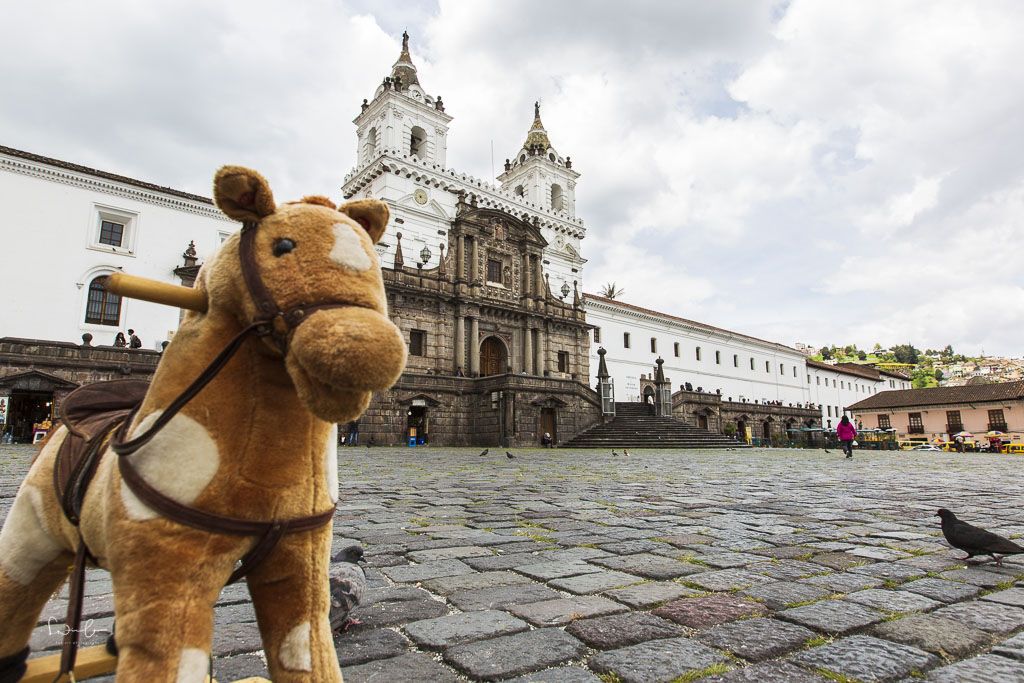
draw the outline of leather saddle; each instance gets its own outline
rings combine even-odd
[[[70,522],[78,526],[83,502],[89,484],[94,475],[105,447],[112,434],[142,401],[149,387],[149,382],[133,379],[124,379],[94,383],[80,387],[68,395],[63,402],[61,420],[69,432],[59,449],[54,467],[54,487],[64,513]]]

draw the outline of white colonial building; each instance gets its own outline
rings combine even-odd
[[[111,345],[117,332],[134,329],[146,348],[158,350],[178,327],[179,312],[171,308],[121,299],[102,290],[96,278],[120,271],[168,282],[182,282],[174,273],[186,263],[184,254],[193,244],[189,256],[203,261],[240,225],[223,215],[207,198],[11,148],[0,147],[0,202],[6,207],[0,223],[7,254],[0,279],[7,294],[0,336],[79,343],[83,334],[91,334],[95,345]]]

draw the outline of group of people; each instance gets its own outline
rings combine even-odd
[[[126,348],[126,347],[134,349],[142,348],[142,342],[133,329],[127,329],[127,339],[125,333],[119,331],[115,337],[113,345],[119,348]]]

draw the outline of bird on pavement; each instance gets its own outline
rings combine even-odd
[[[1002,556],[1024,553],[1024,548],[1013,541],[981,528],[969,524],[958,519],[954,513],[947,509],[941,509],[935,514],[941,518],[941,526],[944,537],[950,545],[967,553],[965,560],[969,560],[976,555],[988,555],[994,559],[997,566],[1001,566]]]
[[[623,455],[628,457],[630,454],[627,448],[623,450]]]
[[[487,449],[486,447],[479,455],[478,457],[482,457],[487,455],[489,451],[488,447]]]
[[[332,558],[329,574],[331,605],[329,615],[332,630],[346,631],[349,627],[359,624],[358,620],[349,617],[350,613],[360,602],[367,585],[365,573],[358,563],[363,562],[363,549],[356,544],[343,549]]]
[[[506,451],[506,455],[508,459],[514,459],[515,456],[510,452],[508,451]]]
[[[612,455],[617,457],[619,455],[613,448],[612,453]]]

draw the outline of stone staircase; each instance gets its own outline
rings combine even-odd
[[[629,403],[616,403],[616,414],[614,419],[583,432],[560,446],[564,448],[667,448],[680,449],[745,448],[749,446],[724,435],[688,425],[674,418],[654,416],[654,405],[633,402]]]

